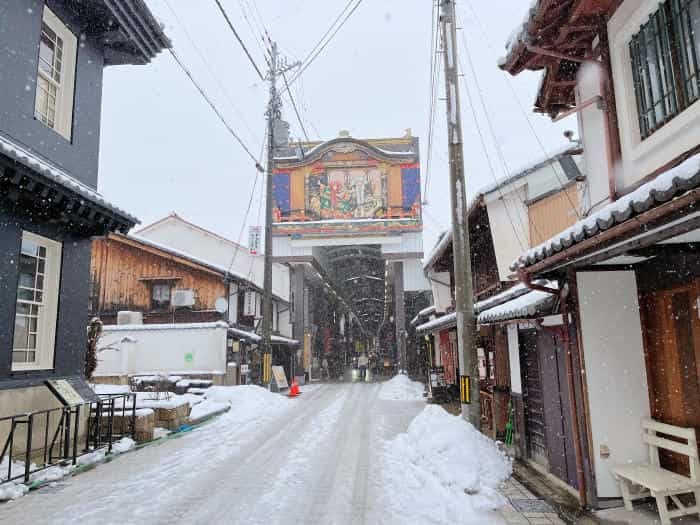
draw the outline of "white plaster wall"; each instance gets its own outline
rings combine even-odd
[[[507,281],[512,273],[509,268],[510,264],[526,250],[529,246],[528,216],[527,209],[523,203],[526,199],[526,186],[511,191],[507,188],[503,189],[501,193],[503,197],[495,193],[490,196],[497,196],[492,200],[487,201],[487,209],[497,262],[500,281]]]
[[[190,371],[211,371],[226,372],[226,347],[227,329],[223,327],[200,328],[194,329],[189,328],[145,329],[136,328],[128,330],[110,330],[110,326],[104,326],[104,336],[100,339],[100,347],[111,344],[120,350],[100,351],[95,376],[122,375],[140,373],[164,373]],[[186,361],[186,356],[190,352],[194,358],[191,362]],[[121,342],[125,336],[135,342]]]
[[[626,187],[636,182],[698,144],[700,135],[700,103],[696,102],[642,142],[640,136],[629,49],[631,38],[659,7],[659,0],[625,0],[608,22],[608,29],[611,48],[611,60],[618,117],[620,127],[623,164],[623,169],[618,178],[619,183]]]
[[[606,113],[593,104],[578,113],[579,131],[583,145],[587,179],[588,192],[583,204],[585,213],[592,207],[597,207],[609,201],[609,191],[607,154],[608,148],[605,138]],[[599,65],[585,64],[580,69],[577,80],[576,93],[577,103],[585,102],[595,96],[601,95],[600,83],[603,72]]]
[[[509,324],[507,327],[507,337],[509,357],[510,373],[511,390],[513,393],[522,394],[522,387],[519,346],[518,329],[516,324]]]
[[[207,233],[173,217],[169,217],[165,220],[147,228],[138,234],[157,243],[165,245],[209,262],[214,265],[226,268],[231,267],[231,271],[251,281],[259,287],[263,287],[264,260],[263,256],[250,256],[246,247],[238,247],[232,242]],[[289,301],[290,289],[289,268],[281,264],[273,264],[273,293],[284,300]]]
[[[582,272],[577,274],[579,296],[582,346],[585,360],[592,439],[592,448],[598,497],[619,497],[620,493],[616,482],[610,472],[611,467],[633,461],[647,461],[647,450],[641,440],[641,419],[650,415],[648,391],[635,274],[630,271],[611,271],[607,272]],[[610,458],[602,458],[600,454],[601,446],[607,446],[610,451]]]
[[[285,306],[279,306],[280,310],[278,330],[282,336],[290,338],[292,337],[292,326],[290,318],[290,309]]]
[[[427,279],[423,270],[422,263],[419,259],[404,260],[403,278],[405,291],[423,291],[431,289],[430,284]]]

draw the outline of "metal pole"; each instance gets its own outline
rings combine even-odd
[[[274,164],[274,123],[280,116],[279,100],[276,87],[277,65],[278,56],[276,43],[272,41],[271,46],[268,77],[269,83],[269,99],[267,113],[267,154],[266,177],[266,192],[264,264],[262,337],[261,346],[263,358],[263,382],[269,382],[272,346],[271,345],[272,317],[273,313],[272,296],[272,231],[273,183],[272,179]],[[264,357],[269,354],[268,360]]]
[[[476,428],[480,428],[480,414],[479,393],[473,300],[472,277],[466,192],[458,79],[458,64],[456,44],[456,21],[454,0],[440,0],[440,16],[446,89],[446,102],[452,214],[452,231],[456,318],[457,322],[457,336],[460,378],[460,386],[467,385],[468,396],[463,393],[461,407],[463,417],[472,423]]]

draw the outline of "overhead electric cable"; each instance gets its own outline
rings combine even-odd
[[[314,54],[307,59],[302,65],[302,67],[292,78],[288,85],[292,85],[316,59],[332,40],[334,37],[345,24],[347,21],[358,8],[363,0],[357,0],[356,4],[355,4],[340,22],[323,44],[316,50]]]
[[[228,123],[214,103],[194,77],[188,68],[184,64],[172,48],[169,48],[169,51],[175,61],[182,70],[188,77],[200,94],[217,116],[222,123],[247,154],[254,162],[256,167],[260,171],[264,171],[264,170],[260,163],[252,153],[250,149]]]
[[[438,16],[437,3],[434,1],[432,11],[430,54],[430,89],[429,112],[428,139],[425,181],[423,189],[423,200],[426,205],[428,202],[428,197],[432,160],[434,131],[435,119],[436,115],[435,110],[438,96],[437,81],[440,73],[441,61],[437,60],[437,56],[440,39],[437,29],[437,20]]]
[[[289,88],[289,86],[285,72],[282,72],[282,77],[284,81],[286,89],[286,93],[290,100],[298,121],[305,138],[308,143],[309,137],[304,126],[304,124],[297,107],[296,103],[292,94]]]
[[[253,139],[255,139],[255,135],[242,113],[238,110],[223,84],[213,70],[204,54],[196,43],[184,24],[168,0],[164,0],[166,5],[174,17],[176,21],[180,26],[183,32],[198,55],[204,64],[207,70],[216,83],[229,104],[236,115],[246,128]]]
[[[534,126],[511,81],[511,79],[504,75],[506,82],[523,116],[546,159],[551,160],[550,156],[547,151]],[[487,45],[496,57],[495,50],[489,39],[484,26],[470,1],[466,0],[474,17],[479,25]],[[577,219],[581,219],[581,215],[579,209],[572,200],[568,192],[564,191],[566,197],[572,210],[576,214]],[[558,184],[563,190],[566,182],[562,183],[559,175],[554,166],[550,164]],[[464,41],[464,34],[461,35]]]
[[[258,180],[259,180],[261,172],[256,170],[253,187],[252,187],[247,206],[241,225],[237,241],[237,245],[227,270],[230,272],[235,262],[239,250],[241,246],[242,239],[255,196],[255,192]],[[259,157],[261,163],[266,144],[266,140],[264,139]]]
[[[264,80],[264,76],[251,55],[243,41],[234,27],[223,6],[219,0],[214,0],[219,9],[232,32],[239,43],[243,49],[250,62],[254,68],[258,75],[261,80]]]

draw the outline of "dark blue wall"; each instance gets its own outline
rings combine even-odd
[[[102,51],[93,38],[84,34],[77,22],[57,0],[47,0],[47,5],[74,33],[78,39],[78,46],[72,140],[69,141],[34,118],[34,112],[39,40],[44,0],[0,0],[0,131],[60,166],[76,178],[93,187],[97,186],[97,178],[103,65]]]
[[[79,238],[52,225],[32,223],[0,209],[0,389],[40,383],[46,378],[82,374],[84,363],[90,273],[90,256],[91,242],[89,238]],[[11,358],[18,273],[18,258],[21,242],[21,234],[23,229],[63,242],[58,314],[54,359],[55,367],[53,371],[11,372]]]

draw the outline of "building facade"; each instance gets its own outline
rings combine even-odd
[[[145,64],[169,44],[159,25],[142,2],[120,8],[110,1],[93,2],[90,10],[82,9],[78,2],[29,0],[3,3],[0,8],[3,30],[0,34],[0,73],[4,88],[0,100],[0,209],[0,247],[5,255],[0,264],[0,327],[0,417],[53,407],[57,402],[45,385],[47,379],[66,379],[80,385],[84,368],[89,287],[90,237],[113,231],[128,231],[137,219],[107,202],[97,191],[101,95],[103,69],[110,65]]]

